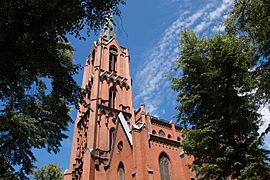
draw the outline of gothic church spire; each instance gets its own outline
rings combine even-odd
[[[104,40],[108,41],[113,38],[116,38],[115,26],[114,26],[112,13],[111,13],[106,17],[106,21],[103,27],[102,34],[101,32],[101,36]]]

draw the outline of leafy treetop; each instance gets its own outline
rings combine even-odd
[[[187,128],[183,130],[184,138],[182,144],[185,151],[189,154],[193,155],[195,159],[191,167],[204,179],[224,179],[230,176],[240,179],[261,179],[270,177],[270,168],[266,161],[269,152],[261,148],[263,141],[259,137],[258,130],[261,123],[261,117],[257,112],[259,107],[254,100],[253,94],[251,92],[256,82],[249,70],[251,66],[250,62],[253,57],[254,51],[244,39],[229,35],[218,35],[210,39],[205,38],[199,39],[194,32],[184,29],[181,33],[181,40],[180,57],[177,61],[176,70],[181,69],[182,77],[171,77],[173,89],[177,91],[177,100],[179,104],[176,108],[179,112],[178,119]]]
[[[61,180],[63,179],[62,174],[62,169],[55,164],[49,164],[45,166],[34,171],[33,174],[33,179],[38,180]]]
[[[67,137],[64,133],[67,128],[68,123],[72,121],[69,113],[71,105],[77,105],[82,99],[80,96],[81,91],[72,76],[77,73],[80,67],[72,61],[73,49],[67,40],[66,36],[68,33],[72,34],[76,37],[83,38],[79,32],[84,28],[88,29],[88,34],[92,30],[97,31],[104,24],[107,14],[112,13],[118,15],[120,14],[118,7],[125,0],[70,0],[66,1],[58,0],[20,0],[16,1],[4,0],[0,4],[0,106],[0,159],[1,169],[0,176],[3,177],[13,174],[17,177],[26,178],[25,175],[31,173],[33,167],[33,163],[36,159],[32,151],[33,148],[45,148],[50,152],[58,152],[62,140]]]

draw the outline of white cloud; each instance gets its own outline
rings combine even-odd
[[[269,111],[270,106],[268,105],[264,105],[266,106],[261,107],[259,111],[259,112],[262,116],[262,121],[264,122],[260,128],[259,131],[260,134],[265,131],[265,130],[268,126],[270,123],[270,109]],[[265,145],[267,149],[270,149],[270,134],[267,134],[265,138]]]
[[[197,32],[201,32],[202,31],[211,24],[208,22],[202,22],[202,23],[197,25],[194,30]]]
[[[225,16],[226,18],[226,13],[231,6],[232,6],[233,2],[233,0],[223,0],[222,2],[217,8],[210,12],[208,12],[200,23],[200,24],[197,25],[194,30],[198,33],[201,32],[212,25],[217,23],[216,20],[223,20]],[[218,26],[214,26],[213,30],[211,31],[216,32],[223,32],[225,29],[225,27],[220,25]]]
[[[209,14],[210,20],[213,20],[220,17],[227,9],[227,8],[231,6],[233,2],[233,0],[223,0],[221,5],[220,6],[210,13]]]
[[[212,29],[213,32],[216,33],[221,33],[225,31],[225,26],[221,25],[217,25],[219,26],[214,26]]]
[[[147,53],[147,59],[145,59],[145,63],[142,71],[137,73],[134,84],[138,84],[140,89],[137,91],[139,92],[135,97],[135,101],[137,101],[145,103],[147,109],[152,115],[157,116],[163,115],[166,111],[164,105],[166,101],[168,105],[171,104],[170,108],[174,108],[176,105],[175,96],[174,92],[169,88],[170,84],[166,78],[165,79],[163,74],[170,73],[170,69],[174,64],[178,56],[179,40],[179,33],[182,27],[193,28],[197,33],[201,33],[207,30],[211,33],[215,33],[224,32],[225,27],[220,24],[221,20],[226,19],[226,13],[234,1],[232,0],[212,1],[208,0],[208,3],[205,3],[204,8],[197,8],[196,13],[189,9],[180,10],[183,12],[181,16],[174,21],[163,33],[156,46]],[[259,112],[264,116],[262,118],[265,123],[260,128],[259,133],[262,133],[267,127],[270,122],[270,110],[266,107],[262,107]],[[270,149],[270,133],[265,138],[265,147]]]
[[[162,34],[162,35],[156,46],[148,52],[148,56],[143,66],[143,70],[136,75],[135,79],[135,83],[140,85],[138,93],[135,97],[135,102],[143,100],[145,104],[148,111],[152,114],[158,114],[158,112],[162,112],[163,108],[162,105],[165,100],[168,100],[165,95],[175,93],[170,90],[168,81],[163,74],[170,73],[171,69],[170,69],[174,64],[178,56],[179,40],[179,34],[182,27],[186,27],[188,28],[195,27],[195,30],[201,32],[211,25],[220,18],[223,17],[222,15],[232,2],[232,0],[224,0],[220,2],[208,0],[206,3],[201,3],[202,7],[196,8],[196,12],[194,12],[190,9],[181,9],[178,11],[183,12],[182,15],[173,22],[171,24]],[[173,97],[170,101],[176,101]]]

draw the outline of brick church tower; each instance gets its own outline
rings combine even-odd
[[[159,180],[194,179],[194,174],[185,166],[192,161],[192,157],[185,155],[180,145],[181,135],[181,128],[173,123],[150,116],[150,114],[145,112],[144,105],[142,105],[135,111],[133,107],[132,84],[130,73],[130,57],[127,48],[120,46],[116,40],[116,35],[113,23],[109,20],[107,24],[105,25],[97,43],[93,44],[91,52],[85,63],[82,86],[86,91],[85,100],[88,106],[87,107],[81,106],[76,119],[75,123],[70,160],[70,168],[64,173],[64,180],[82,179],[80,180],[105,180],[109,179],[114,180],[118,179],[123,180],[135,179],[140,180]]]

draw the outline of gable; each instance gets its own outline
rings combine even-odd
[[[120,112],[118,116],[118,119],[115,132],[116,132],[113,140],[113,144],[111,153],[111,157],[109,161],[109,166],[114,166],[117,161],[117,163],[120,161],[125,161],[125,159],[122,159],[122,158],[121,154],[128,154],[132,153],[132,139],[128,139],[131,138],[132,138],[127,122],[126,122],[124,117],[121,112]],[[122,152],[123,153],[119,153],[119,149],[118,145],[121,141],[122,143],[122,148],[123,146]]]
[[[109,41],[104,44],[106,47],[109,47],[113,45],[118,49],[120,54],[123,54],[121,53],[126,54],[126,50],[128,50],[126,48],[121,46],[121,44],[120,46],[115,38],[111,38]]]

